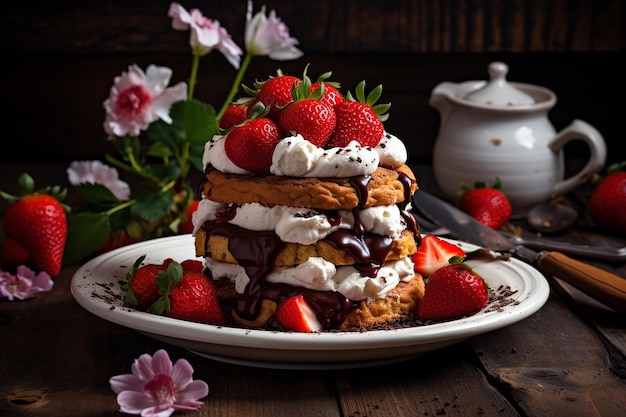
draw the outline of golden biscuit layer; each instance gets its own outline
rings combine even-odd
[[[266,176],[226,174],[216,170],[210,170],[205,176],[203,191],[205,197],[216,202],[241,205],[245,203],[258,203],[269,206],[281,205],[292,206],[323,210],[353,209],[359,205],[359,192],[353,185],[350,178],[300,178],[280,176]],[[367,200],[363,203],[363,208],[401,203],[405,200],[405,187],[399,176],[399,171],[411,179],[411,194],[417,190],[417,185],[414,174],[408,166],[402,164],[397,170],[380,167],[372,174],[367,186]]]
[[[284,248],[279,253],[274,263],[275,267],[283,266],[288,267],[304,263],[311,257],[320,257],[336,265],[352,265],[357,262],[347,251],[338,249],[323,240],[310,245],[304,245],[293,243],[286,243]],[[209,257],[216,261],[232,264],[239,264],[229,250],[229,238],[222,235],[208,235],[205,229],[200,229],[196,235],[195,240],[196,256]],[[394,240],[386,257],[385,261],[398,260],[409,256],[417,250],[417,246],[414,234],[406,229],[399,238]]]
[[[401,282],[390,292],[383,297],[373,300],[363,300],[356,307],[352,308],[345,320],[340,327],[341,329],[367,328],[373,326],[391,322],[416,311],[419,301],[423,298],[425,286],[422,276],[416,273],[413,279],[408,282]]]

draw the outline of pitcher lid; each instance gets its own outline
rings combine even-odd
[[[528,94],[507,82],[506,77],[508,70],[508,65],[502,62],[492,62],[488,67],[488,71],[490,79],[484,86],[476,90],[469,92],[464,98],[469,101],[493,105],[510,106],[535,103],[534,98]]]

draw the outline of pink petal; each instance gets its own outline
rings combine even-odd
[[[133,391],[124,391],[119,393],[117,397],[117,401],[121,408],[121,411],[132,414],[140,414],[145,415],[143,411],[150,408],[155,407],[155,402],[151,400],[141,392]],[[173,408],[171,408],[172,413],[173,412]]]
[[[132,373],[141,379],[144,383],[151,379],[155,374],[155,373],[152,367],[152,356],[148,354],[142,354],[139,358],[135,360],[131,368]]]
[[[198,400],[207,396],[209,392],[208,384],[201,380],[195,380],[186,386],[184,390],[180,391],[178,394],[177,404],[195,404],[197,407],[203,403]]]
[[[125,374],[112,377],[109,381],[111,387],[114,392],[118,394],[124,391],[132,391],[143,392],[145,382],[141,380],[138,376],[130,374]]]
[[[160,374],[171,375],[173,367],[170,359],[168,353],[163,349],[159,349],[154,355],[152,359],[152,363],[151,363],[154,374]]]
[[[170,8],[168,12],[168,16],[172,18],[172,28],[176,30],[188,30],[191,22],[191,18],[189,14],[186,9],[177,3],[173,2],[170,6]]]

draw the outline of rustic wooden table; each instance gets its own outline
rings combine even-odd
[[[165,348],[173,359],[186,358],[195,369],[194,378],[207,381],[210,391],[200,411],[173,415],[204,416],[322,416],[345,417],[408,416],[607,416],[626,416],[626,317],[598,304],[550,277],[551,294],[548,301],[537,313],[515,324],[400,363],[360,369],[295,371],[257,368],[221,363],[198,356],[190,352],[152,339],[137,332],[96,317],[79,306],[70,293],[70,280],[77,267],[68,267],[57,277],[53,290],[26,301],[0,301],[0,416],[121,416],[108,380],[112,376],[129,372],[132,361],[140,355]],[[1,165],[0,170],[0,189],[6,190],[23,169],[43,185],[65,177],[63,166],[31,166]],[[625,245],[626,240],[592,233],[576,228],[554,238],[587,243]],[[433,184],[429,166],[415,166],[416,173],[424,189]],[[626,279],[626,265],[591,262]]]

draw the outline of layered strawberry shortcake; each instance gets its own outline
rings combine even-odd
[[[235,325],[253,328],[304,331],[363,329],[398,320],[414,312],[424,293],[424,281],[415,271],[411,258],[421,242],[416,223],[410,213],[411,196],[417,189],[416,178],[406,164],[407,152],[403,142],[384,130],[380,113],[389,107],[372,104],[372,95],[364,97],[364,84],[357,86],[356,97],[340,95],[335,85],[323,82],[311,84],[306,75],[297,79],[280,74],[256,85],[259,90],[248,104],[246,115],[206,143],[204,157],[205,175],[200,186],[201,201],[193,217],[196,255],[205,259],[206,271],[213,279],[221,301]]]

